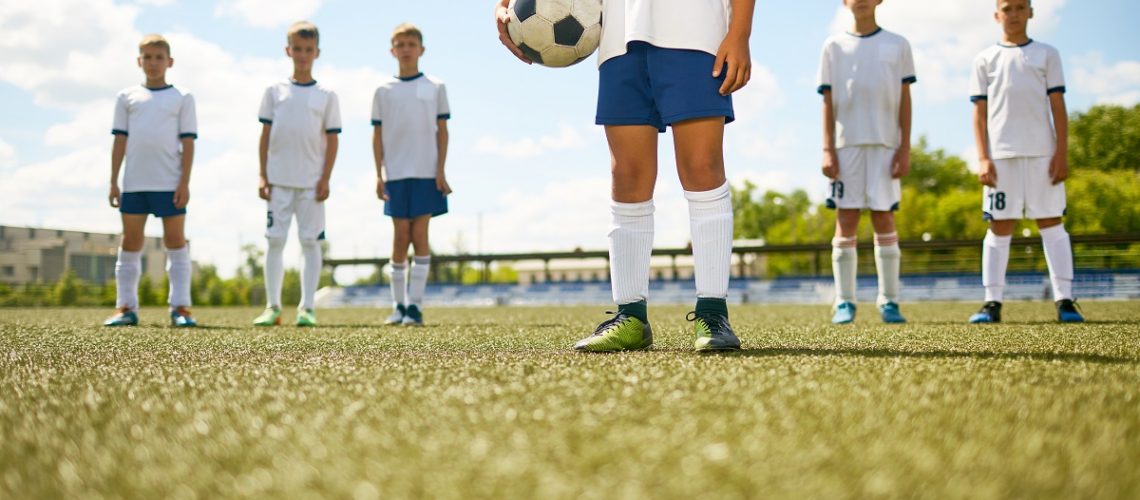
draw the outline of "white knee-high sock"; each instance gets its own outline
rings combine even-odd
[[[897,303],[901,286],[900,277],[900,271],[901,251],[898,244],[899,239],[896,232],[885,234],[874,234],[876,267],[878,274],[879,289],[878,306],[889,302]]]
[[[650,264],[654,233],[654,217],[655,207],[652,200],[638,203],[623,203],[614,201],[611,205],[612,223],[608,234],[611,275],[612,295],[615,303],[619,305],[642,301],[647,301]]]
[[[282,285],[285,271],[284,267],[283,256],[286,239],[282,238],[268,238],[268,246],[265,259],[264,279],[265,283],[267,305],[272,307],[281,308],[281,303]]]
[[[188,245],[178,249],[166,249],[167,263],[167,270],[169,281],[169,288],[168,303],[171,308],[192,306],[191,289],[192,264]]]
[[[1004,289],[1012,236],[999,236],[988,230],[983,242],[983,264],[982,275],[986,302],[1003,302]]]
[[[1073,255],[1070,237],[1062,224],[1052,227],[1041,229],[1040,233],[1048,266],[1053,289],[1053,297],[1055,301],[1073,298],[1072,289],[1072,284],[1074,273]]]
[[[301,244],[303,259],[301,278],[302,301],[301,306],[302,309],[315,309],[315,294],[319,284],[320,276],[323,264],[322,255],[322,249],[318,240],[309,240],[301,239]]]
[[[733,210],[729,185],[727,181],[721,186],[710,191],[700,192],[685,191],[684,196],[688,201],[695,272],[696,289],[698,298],[715,298],[722,299],[727,297],[731,267],[733,232]]]
[[[837,235],[832,241],[833,247],[832,261],[836,292],[836,304],[844,302],[856,303],[857,250],[857,237],[841,237]]]
[[[407,269],[408,267],[406,262],[392,262],[390,270],[390,285],[393,302],[398,305],[407,305]]]
[[[427,281],[429,276],[431,256],[413,256],[408,291],[408,301],[409,305],[413,305],[422,306],[425,294]]]
[[[138,309],[138,285],[141,273],[141,261],[142,251],[131,252],[120,249],[118,255],[115,272],[116,278],[116,308],[128,308],[132,310]]]

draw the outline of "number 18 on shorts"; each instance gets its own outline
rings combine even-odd
[[[1066,196],[1064,183],[1053,185],[1049,172],[1051,157],[1028,157],[999,160],[994,160],[997,176],[996,187],[985,186],[983,194],[983,217],[987,220],[1049,219],[1063,216],[1066,209]]]

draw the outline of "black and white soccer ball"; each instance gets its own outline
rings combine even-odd
[[[590,56],[599,46],[602,29],[602,0],[510,0],[509,7],[511,19],[507,26],[510,39],[534,62],[550,67],[565,67],[578,63]]]

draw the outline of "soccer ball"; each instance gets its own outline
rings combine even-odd
[[[509,36],[528,58],[539,64],[550,67],[565,67],[578,63],[590,56],[597,48],[600,42],[602,26],[602,0],[510,0],[509,7],[511,21],[507,24]]]

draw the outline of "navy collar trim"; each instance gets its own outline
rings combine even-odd
[[[861,35],[848,31],[847,34],[858,38],[869,38],[874,36],[878,34],[883,31],[883,27],[878,27],[872,32],[865,35]]]
[[[401,81],[412,81],[424,76],[424,72],[421,72],[417,74],[412,76],[406,77],[402,77],[397,75],[396,78]]]
[[[1034,41],[1033,39],[1029,39],[1029,40],[1022,44],[1018,44],[1014,45],[1006,44],[999,42],[998,45],[1004,48],[1018,48],[1027,46],[1033,43]]]
[[[169,89],[175,87],[171,84],[170,84],[160,87],[147,87],[144,83],[142,86],[146,89],[152,91],[159,91]]]
[[[316,85],[317,81],[315,80],[312,81],[307,83],[300,83],[292,79],[289,79],[290,83],[294,85],[304,87],[308,87]]]

